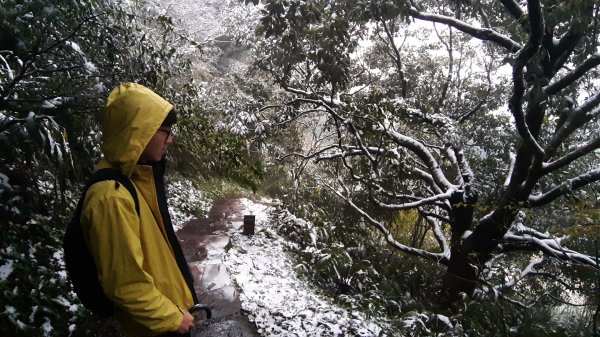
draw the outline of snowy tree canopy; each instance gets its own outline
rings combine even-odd
[[[263,112],[272,111],[279,126],[308,121],[314,116],[310,129],[320,131],[320,141],[291,155],[320,163],[327,174],[323,182],[383,235],[388,244],[405,253],[417,255],[447,266],[443,294],[444,304],[457,300],[460,292],[471,294],[479,287],[483,271],[492,267],[495,255],[516,251],[532,251],[597,270],[596,258],[564,247],[559,237],[538,228],[537,209],[595,186],[600,177],[598,165],[600,98],[598,32],[598,5],[590,1],[479,1],[272,1],[265,1],[259,32],[263,37],[261,66],[272,74],[289,94],[289,99],[266,106]],[[387,212],[417,212],[436,245],[416,246],[398,241],[381,215]]]

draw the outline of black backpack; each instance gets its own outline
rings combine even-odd
[[[79,201],[74,215],[67,227],[63,241],[65,267],[72,284],[75,292],[83,305],[98,316],[106,318],[114,315],[114,306],[104,293],[99,282],[95,263],[91,254],[85,242],[80,222],[84,198],[87,191],[92,185],[98,182],[108,180],[114,180],[117,189],[122,185],[128,190],[134,199],[136,211],[139,217],[139,202],[136,191],[131,180],[116,170],[108,168],[96,171],[87,183]]]

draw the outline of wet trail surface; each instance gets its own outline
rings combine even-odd
[[[190,220],[177,234],[180,239],[181,245],[195,280],[195,289],[201,302],[211,308],[213,317],[209,320],[200,320],[195,337],[213,336],[218,337],[232,336],[239,337],[254,337],[259,336],[256,326],[242,313],[239,292],[232,280],[223,261],[223,257],[227,250],[231,246],[229,233],[233,231],[242,231],[244,213],[245,208],[240,199],[225,199],[214,202],[207,218]]]

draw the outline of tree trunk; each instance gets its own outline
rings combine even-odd
[[[475,260],[474,255],[471,249],[462,244],[451,246],[451,258],[446,272],[443,279],[443,286],[440,299],[442,308],[448,308],[460,298],[462,292],[467,296],[471,296],[477,284],[477,280],[479,275],[479,269]]]
[[[485,263],[491,259],[493,250],[499,245],[500,241],[509,228],[516,214],[516,209],[509,207],[503,207],[496,210],[489,216],[481,220],[471,235],[464,239],[452,243],[450,261],[445,275],[443,279],[443,286],[441,294],[441,303],[442,308],[447,308],[464,295],[471,297],[478,283],[478,279]],[[465,228],[464,224],[460,227]]]

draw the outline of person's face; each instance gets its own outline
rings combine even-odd
[[[156,162],[161,160],[166,153],[167,147],[173,143],[173,138],[170,127],[160,127],[157,131],[153,136],[140,157],[140,162]]]

